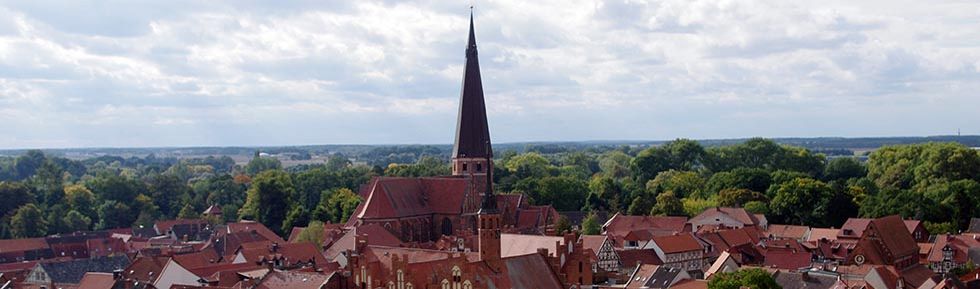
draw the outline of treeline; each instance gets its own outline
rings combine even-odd
[[[561,211],[588,211],[621,212],[638,215],[695,215],[714,206],[741,206],[752,212],[766,214],[770,222],[839,227],[849,216],[875,217],[892,214],[923,220],[932,232],[951,232],[965,228],[970,218],[980,215],[980,156],[977,151],[957,143],[933,143],[882,147],[869,155],[866,162],[852,157],[831,157],[799,147],[780,145],[768,139],[753,139],[727,146],[705,147],[694,141],[682,139],[651,147],[620,146],[594,147],[578,150],[546,145],[534,146],[522,153],[510,149],[500,150],[495,161],[494,179],[498,193],[526,193],[534,204],[549,204]],[[191,159],[159,158],[152,155],[142,158],[100,157],[77,162],[31,150],[15,158],[0,158],[0,222],[0,238],[27,237],[87,230],[151,225],[158,219],[195,218],[212,203],[222,206],[224,220],[249,219],[259,221],[280,233],[313,221],[344,222],[361,201],[355,192],[373,176],[428,176],[449,174],[448,158],[436,148],[387,149],[371,150],[375,158],[392,160],[365,165],[353,165],[348,157],[335,153],[325,164],[296,166],[284,169],[278,159],[255,156],[247,165],[238,166],[228,156]],[[593,230],[596,220],[587,220]]]
[[[294,225],[304,225],[312,219],[335,222],[343,222],[360,201],[354,191],[382,170],[365,166],[354,166],[339,154],[323,165],[294,168],[287,173],[276,158],[254,157],[246,166],[238,166],[229,157],[211,157],[192,159],[158,158],[152,155],[142,158],[126,158],[107,156],[79,161],[45,155],[42,151],[32,150],[15,158],[0,158],[0,215],[0,238],[35,237],[69,232],[153,225],[156,220],[180,218],[200,218],[203,211],[213,204],[221,205],[224,221],[231,221],[245,218],[260,221],[279,233],[287,232]]]

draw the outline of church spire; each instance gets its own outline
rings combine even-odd
[[[482,159],[492,155],[492,150],[484,147],[490,140],[484,97],[478,59],[472,8],[471,6],[470,24],[465,64],[455,138],[452,155],[453,159],[462,158],[471,158]]]
[[[480,209],[478,213],[481,214],[494,214],[498,213],[497,208],[497,203],[495,195],[493,190],[492,183],[493,185],[492,166],[491,169],[486,172],[486,179],[485,183],[486,187],[486,190],[484,194]],[[492,158],[489,152],[491,148],[489,140],[488,142],[487,140],[485,148],[488,153],[486,157],[486,163],[492,164]]]

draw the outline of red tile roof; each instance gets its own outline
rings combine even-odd
[[[366,236],[367,245],[374,245],[392,247],[399,247],[402,243],[398,238],[379,225],[374,223],[361,225],[350,230],[342,236],[323,252],[323,256],[332,259],[342,252],[348,250],[352,250],[356,248],[357,235]]]
[[[240,252],[244,256],[248,263],[255,264],[263,259],[284,258],[289,265],[298,262],[308,262],[313,261],[318,267],[327,264],[327,261],[321,253],[318,247],[310,243],[303,243],[295,243],[273,244],[269,247],[265,247],[246,249]]]
[[[152,283],[156,281],[165,266],[170,259],[170,257],[138,257],[123,271],[123,276],[130,279],[133,279],[149,283]]]
[[[557,252],[559,244],[564,244],[564,238],[555,236],[539,236],[531,235],[509,234],[501,234],[501,256],[506,257],[517,256],[536,253],[538,249],[548,249],[549,254],[556,256],[562,253]]]
[[[203,250],[205,251],[196,252],[192,253],[182,254],[172,256],[175,262],[176,262],[186,269],[192,269],[199,268],[211,265],[220,262],[221,257],[216,254],[213,250]]]
[[[354,215],[362,219],[396,218],[407,217],[436,213],[441,214],[458,214],[462,212],[463,198],[467,190],[471,187],[468,178],[414,178],[392,177],[378,177],[371,180],[363,205],[358,208]]]
[[[176,219],[174,220],[164,220],[158,221],[154,223],[154,228],[157,230],[158,234],[167,234],[171,230],[174,225],[181,224],[206,224],[207,222],[206,220],[198,219]]]
[[[286,241],[262,224],[257,222],[251,221],[246,221],[245,220],[235,223],[228,223],[226,231],[227,233],[248,232],[254,231],[266,239],[275,242],[282,243],[286,243]]]
[[[272,271],[265,275],[256,288],[259,289],[319,289],[326,284],[329,279],[330,275],[327,275],[319,273],[314,273],[290,271]]]
[[[969,248],[980,248],[980,241],[969,235],[951,235],[943,234],[937,236],[934,244],[930,249],[927,260],[934,263],[943,261],[943,251],[944,247],[948,246],[953,249],[953,262],[960,264],[965,264],[969,259]]]
[[[700,242],[690,234],[679,234],[672,236],[666,236],[656,237],[651,240],[667,254],[700,250],[704,249]]]
[[[606,235],[624,236],[631,231],[655,229],[660,230],[670,230],[674,232],[680,232],[684,230],[684,226],[687,221],[686,217],[643,216],[633,216],[617,214],[612,217],[603,225],[603,229]]]
[[[78,285],[77,289],[110,289],[114,286],[115,281],[113,277],[113,273],[89,272],[85,273]]]
[[[17,252],[30,251],[35,250],[48,249],[49,247],[48,243],[46,242],[45,238],[28,238],[24,239],[12,239],[0,240],[0,253]]]
[[[764,219],[764,216],[749,213],[742,208],[722,207],[718,207],[706,210],[697,216],[690,219],[688,223],[694,223],[703,220],[712,220],[717,218],[722,215],[728,216],[742,223],[746,226],[756,225],[760,225],[761,221],[760,217]]]
[[[805,238],[808,231],[810,231],[810,228],[805,226],[788,225],[776,224],[769,224],[768,227],[767,233],[772,236],[778,238],[784,238],[801,239]]]
[[[663,263],[656,254],[653,250],[642,249],[638,250],[625,250],[617,251],[618,256],[619,254],[621,264],[626,267],[632,268],[638,264],[655,264],[659,265]]]
[[[821,239],[832,240],[836,240],[841,231],[840,229],[824,228],[812,228],[808,237],[806,241],[809,241],[813,242],[817,241]]]

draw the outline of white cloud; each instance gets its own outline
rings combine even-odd
[[[980,11],[971,1],[806,1],[716,0],[610,1],[600,0],[526,1],[500,0],[477,3],[476,27],[491,124],[497,141],[608,139],[667,139],[677,137],[707,137],[926,134],[949,133],[954,126],[975,134],[980,116],[963,108],[980,106],[975,94],[980,84],[980,32],[974,27]],[[466,5],[421,1],[284,2],[266,6],[262,3],[175,1],[157,3],[32,1],[0,3],[0,122],[0,133],[13,137],[0,141],[0,147],[69,146],[236,145],[310,143],[449,143],[452,139],[468,18]]]

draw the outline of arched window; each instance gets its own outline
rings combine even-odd
[[[406,289],[414,289],[413,285],[410,283],[406,283],[405,288]]]
[[[395,283],[391,281],[389,281],[388,284],[388,289],[395,289]]]
[[[404,283],[404,272],[400,269],[398,270],[397,271],[397,285],[398,289],[403,289],[405,288]]]
[[[450,287],[450,283],[447,279],[443,279],[441,283],[441,288],[444,289],[451,289]]]
[[[449,236],[453,235],[452,223],[450,219],[448,218],[443,218],[441,227],[441,231],[443,235]]]
[[[469,280],[465,280],[463,284],[463,289],[473,289],[472,284]]]
[[[462,282],[461,274],[461,270],[458,266],[454,266],[452,269],[453,281],[453,289],[461,289],[461,280]]]

